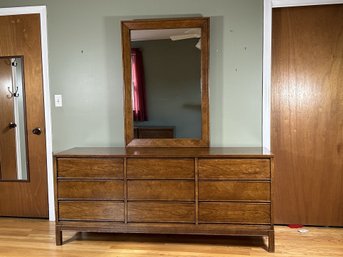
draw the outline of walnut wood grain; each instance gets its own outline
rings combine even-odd
[[[58,194],[59,190],[58,185],[58,179],[57,175],[58,171],[57,164],[57,157],[54,156],[53,158],[54,180],[54,205],[55,211],[54,209],[56,222],[55,224],[56,232],[56,244],[60,242],[62,243],[63,238],[62,237],[62,230],[60,234],[57,232],[58,228],[57,225],[59,218],[59,209]],[[61,245],[60,243],[59,245]]]
[[[275,222],[281,224],[299,223],[300,224],[330,226],[343,226],[343,61],[343,5],[334,5],[273,9],[272,78],[271,147],[276,156],[275,163],[275,197],[274,206]]]
[[[154,158],[150,159],[128,158],[127,161],[127,176],[129,179],[136,178],[146,179],[148,178],[152,179],[171,178],[177,179],[194,178],[194,160],[189,158],[190,159],[172,159]]]
[[[200,224],[196,226],[194,224],[180,223],[171,224],[169,223],[128,223],[128,224],[113,222],[96,222],[88,221],[90,222],[74,221],[59,221],[59,226],[64,229],[69,230],[77,230],[74,228],[80,228],[80,231],[93,231],[97,228],[102,230],[106,232],[126,232],[125,229],[129,232],[146,233],[146,227],[149,226],[153,232],[151,233],[166,234],[171,233],[178,234],[178,232],[184,234],[197,234],[197,232],[200,234],[214,234],[218,233],[218,235],[223,234],[229,235],[231,233],[236,235],[244,231],[248,231],[253,232],[259,235],[267,235],[267,232],[273,228],[269,225],[263,224]]]
[[[225,181],[199,181],[199,201],[237,201],[241,200],[250,201],[270,201],[270,182],[259,182]]]
[[[248,159],[244,160],[240,159],[199,159],[199,179],[215,179],[222,178],[233,179],[237,178],[252,179],[270,179],[270,160],[266,159]]]
[[[260,147],[201,147],[197,148],[193,147],[168,148],[150,147],[149,148],[139,147],[135,148],[131,147],[127,148],[123,147],[76,147],[61,152],[55,153],[53,156],[67,158],[78,158],[82,157],[93,158],[122,158],[126,157],[153,158],[160,158],[162,157],[171,158],[175,157],[180,158],[193,158],[198,157],[219,158],[248,159],[252,158],[256,159],[261,158],[268,159],[274,156],[268,149]]]
[[[181,181],[151,180],[145,180],[141,181],[128,181],[128,200],[165,200],[190,201],[194,201],[195,185],[194,181]]]
[[[196,158],[194,159],[195,171],[195,219],[196,225],[198,225],[199,217],[198,219],[199,209],[199,181],[198,164],[198,158]]]
[[[40,14],[27,14],[23,15],[0,16],[0,56],[19,56],[23,57],[25,97],[26,139],[28,155],[28,173],[29,181],[2,181],[0,188],[0,216],[33,217],[48,218],[48,198],[47,175],[45,121],[43,91],[43,85],[41,41]],[[37,127],[41,127],[42,133],[40,136],[32,134],[32,130]]]
[[[127,174],[127,158],[124,158],[124,223],[127,224],[128,222],[128,188],[127,183],[128,185]]]
[[[261,148],[137,148],[77,148],[55,155],[55,159],[60,160],[73,158],[78,159],[109,160],[119,158],[123,159],[125,191],[122,212],[123,218],[122,223],[114,222],[108,222],[98,219],[92,220],[86,219],[82,222],[74,222],[70,220],[59,220],[56,225],[60,230],[73,229],[79,231],[117,232],[132,233],[154,233],[240,235],[259,235],[268,236],[271,243],[269,250],[273,249],[273,229],[271,217],[270,188],[271,181],[272,155]],[[211,162],[211,167],[215,168],[214,161],[219,160],[220,167],[230,166],[233,162],[233,171],[243,176],[237,179],[229,178],[199,178],[199,169],[201,159]],[[119,181],[119,179],[104,177],[86,177],[80,178],[56,177],[59,183],[67,182]],[[264,172],[264,162],[269,162],[269,177],[256,179],[249,177],[251,173]],[[62,241],[61,234],[57,233],[56,243]],[[85,212],[95,206],[89,206],[84,208]],[[247,175],[242,174],[241,170],[248,171]],[[58,185],[55,190],[61,190]],[[235,205],[221,205],[224,204],[237,204]],[[210,168],[207,172],[212,174]],[[238,225],[242,222],[246,225]],[[64,204],[63,200],[58,202]],[[228,169],[224,170],[225,175]]]
[[[124,122],[125,128],[125,141],[127,147],[135,147],[139,146],[150,147],[205,147],[209,146],[209,107],[208,84],[209,49],[209,18],[202,18],[159,19],[151,20],[142,20],[122,21],[121,25],[122,37],[122,49],[124,88],[124,113],[125,118]],[[201,28],[201,96],[202,126],[201,128],[202,134],[200,139],[138,139],[134,138],[133,118],[132,104],[131,83],[131,43],[130,30],[152,29],[169,29],[172,28]]]
[[[157,223],[164,222],[178,222],[191,223],[195,222],[195,207],[194,203],[181,203],[159,202],[128,202],[128,222],[153,222]]]
[[[58,159],[57,163],[58,167],[58,177],[76,177],[109,178],[123,178],[123,159],[116,158],[114,159],[103,159],[99,158],[95,159],[91,158],[64,158],[62,159]]]
[[[59,220],[73,220],[96,221],[124,221],[124,202],[96,201],[59,201]]]
[[[230,223],[253,224],[267,224],[271,223],[270,214],[270,205],[268,204],[237,203],[219,202],[199,202],[199,223]]]
[[[59,181],[57,185],[59,189],[58,194],[59,199],[74,199],[93,200],[91,199],[98,200],[124,200],[124,182],[120,180],[115,181]]]

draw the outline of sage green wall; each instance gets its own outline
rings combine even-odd
[[[52,107],[53,143],[54,151],[76,146],[124,146],[123,103],[120,21],[137,18],[196,16],[211,16],[210,65],[210,138],[212,146],[262,146],[262,56],[263,0],[88,0],[0,0],[0,7],[35,5],[47,4],[50,77],[50,85],[51,95],[63,94],[63,108]]]

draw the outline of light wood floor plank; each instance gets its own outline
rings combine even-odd
[[[343,228],[322,228],[308,227],[309,232],[301,235],[297,230],[282,226],[276,226],[276,253],[266,253],[264,239],[256,237],[230,237],[166,235],[108,234],[86,233],[64,232],[64,238],[65,244],[61,246],[55,246],[55,240],[54,223],[46,220],[0,218],[0,257],[44,257],[48,256],[59,257],[92,257],[96,256],[103,257],[151,257],[155,256],[178,257],[225,257],[229,256],[236,257],[257,256],[298,257],[302,256],[319,257],[343,257]]]

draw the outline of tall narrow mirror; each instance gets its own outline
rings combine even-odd
[[[125,116],[126,142],[127,146],[208,146],[208,53],[208,18],[191,18],[193,19],[149,20],[126,21],[122,22],[123,52],[125,91]]]
[[[26,139],[25,109],[24,96],[23,57],[0,57],[0,140],[0,180],[27,180],[28,178]]]

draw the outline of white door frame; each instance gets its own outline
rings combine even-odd
[[[55,218],[54,195],[53,170],[52,149],[51,115],[50,95],[49,84],[49,77],[48,54],[47,31],[47,25],[46,6],[33,6],[29,7],[20,7],[0,8],[0,16],[16,15],[29,14],[40,14],[41,39],[42,55],[43,82],[44,108],[45,121],[46,141],[47,174],[48,193],[49,215],[49,220],[54,222]]]
[[[262,128],[262,146],[268,149],[271,149],[271,83],[271,60],[272,55],[271,51],[272,43],[272,8],[304,6],[315,5],[340,4],[343,4],[343,0],[264,0],[264,21],[263,44],[263,93]]]

